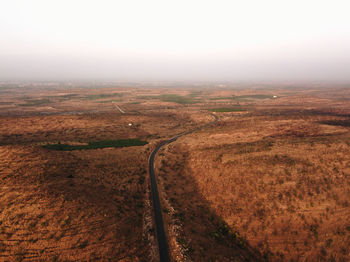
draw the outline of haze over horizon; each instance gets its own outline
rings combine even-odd
[[[274,0],[258,1],[196,1],[162,1],[158,0],[144,1],[114,1],[110,0],[94,1],[76,1],[13,0],[2,3],[0,14],[0,80],[31,80],[50,79],[54,80],[75,79],[110,79],[124,81],[164,81],[183,80],[214,81],[273,80],[350,81],[350,5],[348,1],[331,0],[287,1]]]

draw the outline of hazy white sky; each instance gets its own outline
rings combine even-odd
[[[84,79],[147,80],[294,80],[350,80],[350,1],[330,0],[254,0],[228,1],[218,0],[212,1],[198,0],[137,0],[101,0],[97,1],[79,0],[2,0],[0,6],[0,79],[56,79],[63,78]]]

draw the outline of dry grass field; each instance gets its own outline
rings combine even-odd
[[[53,261],[109,260],[114,261],[150,261],[154,255],[151,251],[153,229],[147,223],[147,216],[150,212],[149,202],[147,166],[148,156],[155,143],[161,139],[188,130],[198,122],[205,121],[201,116],[195,117],[184,111],[180,115],[165,103],[163,111],[154,110],[154,105],[142,107],[126,102],[122,106],[126,113],[122,114],[115,108],[114,101],[104,101],[111,96],[109,90],[92,90],[86,94],[81,90],[74,90],[79,94],[75,95],[54,91],[37,89],[20,91],[11,89],[1,97],[0,126],[0,178],[1,182],[0,205],[0,260]],[[90,142],[134,138],[140,139],[150,143],[143,146],[66,151],[59,151],[42,148],[48,144],[85,145]],[[27,101],[44,101],[33,105]],[[50,101],[45,101],[45,97],[50,97]],[[134,96],[131,89],[129,96]],[[117,93],[124,91],[119,88]]]
[[[149,195],[148,158],[156,143],[213,120],[212,112],[221,118],[216,124],[181,138],[161,149],[156,158],[156,171],[159,178],[159,189],[172,260],[177,261],[346,261],[350,259],[350,99],[349,88],[264,86],[188,87],[97,87],[31,85],[27,86],[3,84],[0,91],[0,261],[157,261],[157,254]],[[92,142],[120,140],[135,139],[146,141],[146,145],[63,151],[44,148],[47,144],[87,145]],[[124,115],[117,109],[116,104],[124,110]]]
[[[188,255],[196,261],[203,260],[214,260],[220,255],[225,254],[224,247],[231,246],[226,241],[227,235],[234,234],[238,240],[256,250],[268,261],[348,261],[350,257],[350,127],[349,123],[350,107],[348,90],[339,90],[329,97],[326,90],[316,91],[301,91],[291,97],[285,97],[246,102],[244,106],[245,110],[217,110],[220,120],[215,126],[182,138],[176,144],[167,146],[158,163],[164,194],[172,209],[170,213],[182,226],[178,237],[187,249]]]

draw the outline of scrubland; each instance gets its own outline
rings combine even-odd
[[[238,243],[259,252],[263,259],[271,261],[345,261],[349,260],[350,232],[350,132],[348,123],[350,114],[348,101],[341,98],[327,100],[320,91],[317,96],[307,96],[297,95],[271,100],[258,101],[243,105],[247,110],[243,112],[231,112],[227,110],[218,110],[219,122],[214,126],[182,138],[174,145],[169,145],[158,164],[165,195],[174,209],[171,213],[175,221],[180,220],[182,230],[178,237],[187,249],[188,256],[196,261],[210,259],[214,260],[222,255],[227,258],[232,250],[229,242],[225,242],[229,234],[233,236]]]
[[[0,116],[0,178],[1,182],[0,207],[0,260],[37,261],[79,261],[83,260],[138,261],[151,261],[156,254],[151,252],[154,231],[151,218],[149,203],[147,166],[148,156],[155,143],[164,137],[185,131],[196,123],[187,112],[181,112],[181,117],[171,108],[158,111],[149,106],[144,109],[135,104],[124,103],[123,108],[127,113],[122,115],[111,101],[104,101],[121,92],[100,91],[92,90],[86,94],[80,90],[74,90],[79,94],[63,93],[62,91],[34,90],[18,92],[15,88],[2,96]],[[70,149],[88,149],[84,150],[64,151],[53,150],[68,144]],[[127,145],[131,147],[107,148],[111,141],[113,146]]]
[[[349,261],[350,231],[350,104],[348,88],[309,87],[251,86],[240,88],[236,86],[208,87],[158,88],[148,87],[116,87],[94,88],[66,87],[46,88],[3,86],[0,90],[0,260],[35,261],[95,261],[157,261],[157,254],[149,192],[148,157],[156,144],[177,134],[190,130],[213,120],[212,113],[220,117],[216,124],[180,138],[161,149],[156,158],[156,171],[172,261]],[[146,141],[121,148],[108,147],[107,141]],[[55,145],[67,145],[76,150],[68,151],[55,150]],[[126,113],[122,114],[115,106],[120,106]],[[106,148],[88,147],[97,144]]]

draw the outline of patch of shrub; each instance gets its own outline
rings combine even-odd
[[[26,103],[24,104],[18,104],[21,106],[36,106],[48,104],[51,102],[49,99],[29,99],[31,100],[26,100]]]
[[[88,100],[93,100],[106,98],[113,97],[117,97],[115,96],[120,97],[124,95],[120,93],[109,93],[111,94],[105,93],[100,93],[102,94],[87,95],[86,98]]]
[[[73,145],[57,143],[58,144],[48,144],[43,146],[44,148],[62,151],[82,150],[87,149],[91,149],[108,148],[112,147],[117,148],[121,147],[138,146],[142,146],[148,144],[148,143],[149,142],[136,139],[123,139],[119,140],[109,140],[93,142],[89,142],[88,145]]]
[[[350,119],[346,119],[348,120],[333,120],[321,121],[318,123],[323,124],[337,126],[339,126],[350,127]]]

